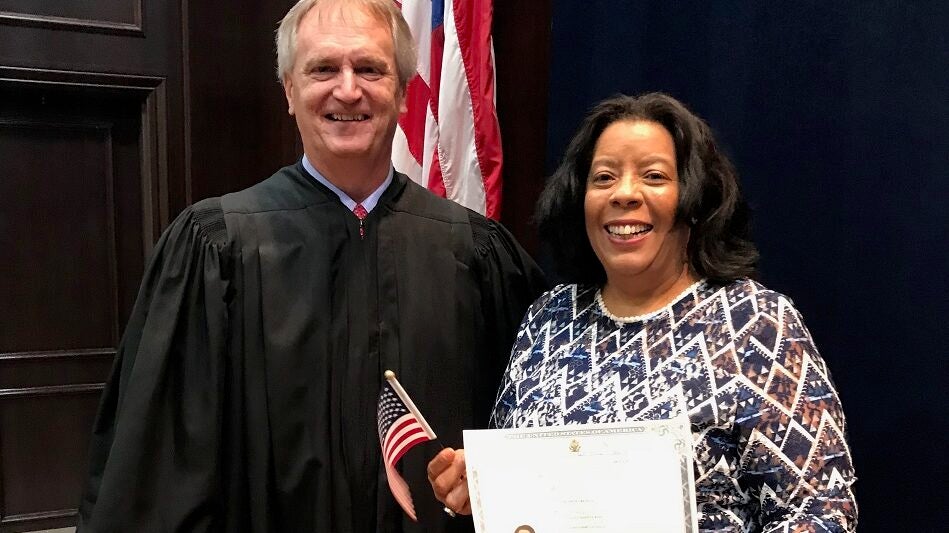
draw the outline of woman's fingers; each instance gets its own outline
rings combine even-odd
[[[457,470],[454,465],[455,449],[445,448],[429,462],[427,470],[428,478],[435,494],[436,498],[443,503],[446,503],[446,499],[448,495],[457,483]]]
[[[436,498],[454,512],[465,514],[471,514],[467,483],[465,472],[464,449],[456,450],[445,448],[429,462],[427,470],[428,478],[433,488]]]
[[[471,509],[466,474],[465,452],[463,448],[455,451],[451,467],[447,470],[454,478],[455,482],[453,487],[446,498],[446,505],[457,513],[471,515]]]
[[[429,463],[427,469],[427,474],[430,481],[436,478],[447,468],[454,462],[455,450],[450,448],[443,448]]]

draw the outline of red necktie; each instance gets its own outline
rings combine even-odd
[[[360,237],[364,239],[365,233],[365,229],[363,223],[363,221],[368,214],[367,210],[360,204],[358,202],[353,209],[353,213],[359,220],[359,227]]]

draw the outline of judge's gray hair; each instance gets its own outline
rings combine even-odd
[[[395,60],[400,88],[404,91],[408,82],[415,73],[417,64],[417,55],[409,27],[393,0],[300,0],[290,9],[282,20],[276,32],[277,66],[277,79],[282,83],[292,70],[295,59],[297,32],[300,22],[309,11],[318,5],[325,5],[339,9],[354,7],[359,8],[389,28],[395,51]]]

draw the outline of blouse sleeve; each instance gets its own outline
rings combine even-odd
[[[785,297],[777,296],[761,306],[769,311],[761,311],[737,347],[742,354],[742,372],[749,381],[757,385],[739,393],[737,423],[743,448],[738,479],[741,489],[749,491],[762,532],[847,532],[856,530],[857,507],[851,487],[856,479],[846,438],[845,418],[838,396],[824,362],[818,353],[799,313]]]
[[[518,330],[507,367],[504,371],[501,384],[491,417],[490,428],[507,428],[514,427],[513,413],[519,402],[518,391],[518,386],[522,384],[528,386],[533,384],[530,376],[533,372],[533,367],[531,363],[538,364],[542,362],[545,354],[541,353],[534,357],[534,341],[547,316],[546,310],[553,294],[559,292],[564,286],[557,286],[552,290],[545,293],[532,303],[525,314]]]
[[[161,237],[146,273],[99,407],[90,447],[90,469],[79,511],[81,533],[130,531],[144,532],[173,531],[204,532],[218,529],[221,487],[219,453],[222,422],[223,384],[227,322],[226,300],[228,293],[230,263],[223,249],[227,234],[218,200],[207,200],[185,210]]]

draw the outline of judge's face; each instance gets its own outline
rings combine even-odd
[[[602,133],[597,141],[587,179],[584,206],[586,230],[592,248],[605,269],[608,283],[629,282],[654,284],[673,279],[681,273],[689,235],[688,228],[676,222],[679,182],[674,144],[670,133],[658,123],[640,120],[625,120],[612,123]]]
[[[347,159],[360,158],[368,164],[388,163],[391,153],[391,144],[399,115],[404,109],[404,96],[398,82],[393,43],[389,27],[360,9],[343,5],[311,9],[300,22],[297,33],[295,57],[291,72],[284,77],[284,86],[290,114],[295,116],[306,154],[316,166]]]

